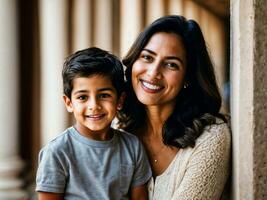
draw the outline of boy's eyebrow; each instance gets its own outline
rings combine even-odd
[[[101,88],[97,90],[100,91],[108,91],[106,90],[110,91],[114,91],[114,89],[110,87],[105,87],[107,88]]]
[[[73,93],[75,94],[73,95],[81,93],[85,93],[89,91],[86,90],[79,90]]]
[[[101,88],[96,91],[100,91],[98,92],[106,91],[115,91],[113,88],[109,87],[104,87],[106,88]],[[79,90],[73,93],[75,94],[73,95],[81,93],[86,93],[89,91],[87,90]]]
[[[177,60],[183,64],[184,64],[184,61],[180,58],[176,56],[167,56],[166,59],[173,59]],[[142,51],[146,51],[150,53],[150,54],[157,55],[155,52],[149,49],[144,48]]]

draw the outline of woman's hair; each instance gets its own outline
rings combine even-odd
[[[163,140],[164,144],[184,148],[189,146],[194,147],[196,139],[200,136],[205,126],[216,123],[216,116],[226,121],[223,115],[219,113],[221,105],[221,97],[217,85],[212,62],[208,53],[204,38],[199,26],[194,20],[188,20],[181,16],[172,15],[159,18],[141,32],[133,44],[122,62],[126,67],[126,91],[127,95],[123,110],[124,114],[118,116],[120,121],[119,125],[127,131],[134,133],[139,129],[146,125],[146,114],[144,105],[139,102],[133,89],[131,77],[133,64],[138,58],[141,52],[152,36],[156,33],[160,32],[173,33],[181,37],[186,51],[187,68],[185,78],[186,88],[181,89],[176,99],[176,104],[172,113],[166,121],[163,127]]]

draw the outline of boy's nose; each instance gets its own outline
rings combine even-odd
[[[96,100],[91,100],[88,104],[88,109],[90,110],[94,110],[101,109],[101,107]]]

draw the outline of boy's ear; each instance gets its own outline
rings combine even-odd
[[[118,100],[117,106],[117,110],[121,110],[123,108],[123,104],[126,97],[126,93],[124,91],[120,96]]]
[[[73,112],[73,109],[71,100],[65,95],[63,95],[63,98],[67,111],[71,113]]]

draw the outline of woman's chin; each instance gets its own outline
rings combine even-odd
[[[148,106],[151,105],[157,105],[159,103],[158,100],[154,99],[156,98],[151,98],[147,96],[140,96],[142,97],[137,97],[140,103],[141,103]]]

